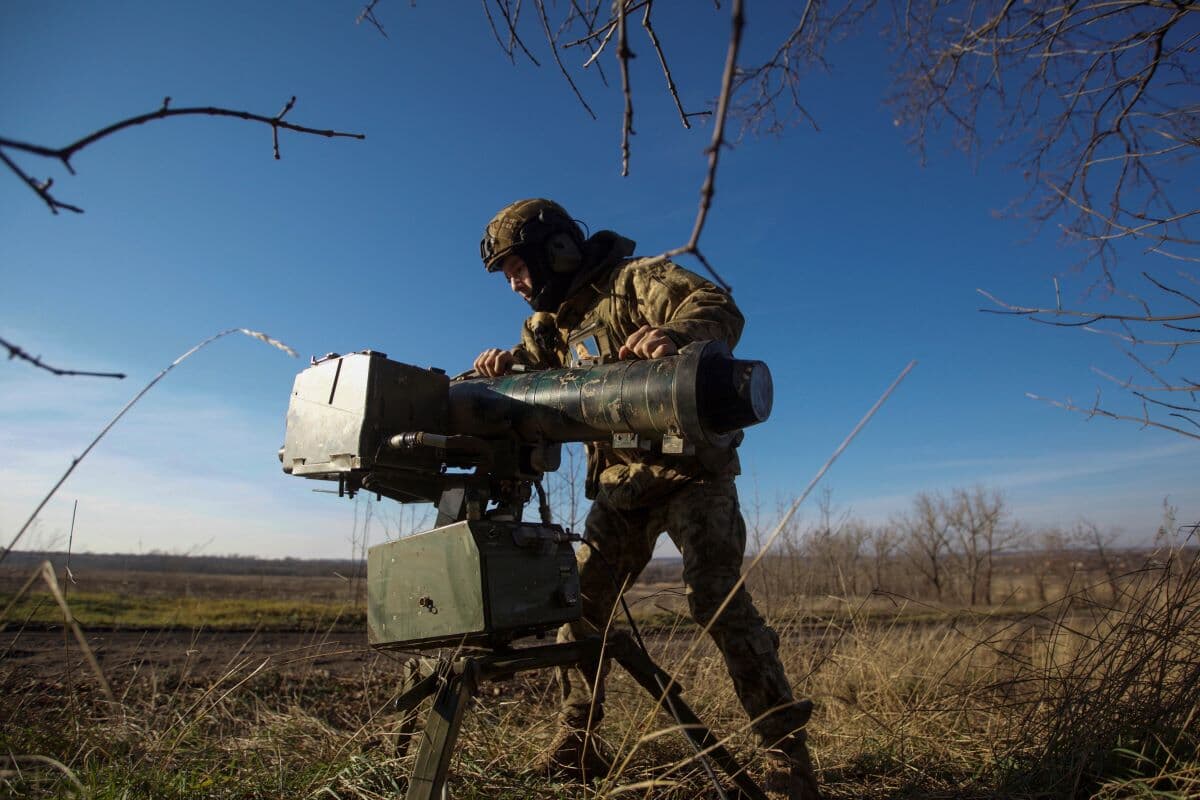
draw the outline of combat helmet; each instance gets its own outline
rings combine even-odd
[[[488,272],[499,272],[506,257],[512,254],[520,255],[529,270],[535,296],[529,303],[537,310],[554,310],[563,299],[573,277],[582,265],[585,239],[579,226],[561,205],[544,198],[521,199],[501,209],[487,225],[480,243],[480,256]]]

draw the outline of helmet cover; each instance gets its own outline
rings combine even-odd
[[[579,264],[584,239],[581,229],[561,205],[545,198],[534,198],[516,201],[501,209],[486,226],[480,245],[480,256],[488,272],[500,271],[504,258],[522,249],[527,260],[541,260],[544,254],[556,262],[563,257],[560,253],[565,250],[567,263],[547,265],[557,272],[573,271]],[[544,245],[554,245],[553,252],[530,252],[534,250],[542,251]]]

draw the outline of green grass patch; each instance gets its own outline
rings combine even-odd
[[[366,624],[366,607],[339,603],[327,603],[274,599],[182,597],[153,597],[107,593],[70,593],[68,600],[73,615],[85,627],[103,626],[120,629],[165,628],[202,628],[224,630],[250,629],[283,630],[306,629],[319,626],[363,630]],[[9,623],[62,624],[63,612],[47,592],[30,592],[11,609],[5,621]],[[7,606],[12,596],[0,595],[0,607]]]

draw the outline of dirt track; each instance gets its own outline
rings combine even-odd
[[[267,668],[283,673],[349,676],[398,668],[396,661],[369,648],[363,634],[278,631],[254,632],[156,630],[152,631],[85,631],[86,638],[105,672],[124,673],[153,670],[200,678],[215,678],[237,667],[239,672],[267,661]],[[72,670],[89,669],[73,636],[61,629],[17,631],[11,628],[0,634],[0,673],[36,674],[49,679]]]

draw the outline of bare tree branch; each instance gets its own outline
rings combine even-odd
[[[52,182],[39,183],[28,176],[4,153],[5,148],[59,161],[70,174],[76,174],[70,160],[81,150],[108,136],[128,128],[171,117],[195,115],[229,117],[266,124],[272,129],[274,159],[279,159],[278,130],[283,129],[305,134],[334,138],[366,139],[363,134],[313,128],[284,121],[284,116],[293,108],[296,99],[293,95],[278,114],[272,117],[217,107],[196,107],[173,109],[169,107],[171,97],[165,98],[160,108],[155,111],[125,119],[89,134],[64,147],[56,148],[32,144],[0,137],[0,159],[39,195],[53,213],[57,214],[59,209],[82,213],[80,208],[61,202],[50,193]]]
[[[819,130],[816,120],[810,115],[800,97],[800,85],[811,68],[826,69],[825,50],[828,45],[850,33],[875,6],[874,0],[862,2],[824,2],[820,0],[806,0],[797,23],[767,61],[738,71],[733,89],[736,100],[732,114],[740,123],[739,138],[749,132],[774,134],[782,132],[793,121],[806,123],[815,130]]]
[[[51,366],[43,362],[37,357],[31,355],[18,346],[0,337],[0,345],[8,350],[8,358],[24,360],[39,368],[58,376],[84,376],[123,379],[127,376],[123,373],[61,369]]]
[[[1135,345],[1167,346],[1175,348],[1186,346],[1200,345],[1200,339],[1192,340],[1153,340],[1140,338],[1130,334],[1124,334],[1114,331],[1104,330],[1085,325],[1082,329],[1089,332],[1109,336]]]
[[[1174,315],[1130,315],[1105,312],[1075,311],[1070,310],[1019,306],[1008,303],[999,299],[985,290],[977,289],[978,293],[988,298],[1003,310],[982,308],[978,310],[985,313],[1025,316],[1045,324],[1067,326],[1083,326],[1102,320],[1121,320],[1141,322],[1167,322],[1200,319],[1200,312]],[[1086,317],[1088,322],[1080,323],[1057,323],[1050,320],[1037,319],[1034,315]]]
[[[1009,0],[912,0],[896,8],[901,48],[893,102],[898,123],[909,126],[914,144],[923,153],[931,135],[945,125],[953,129],[957,145],[973,155],[990,146],[1019,147],[1013,162],[1030,180],[1023,206],[1037,223],[1060,222],[1065,236],[1085,243],[1087,255],[1111,284],[1118,253],[1114,245],[1123,240],[1146,241],[1148,251],[1194,262],[1200,224],[1190,181],[1171,180],[1200,154],[1200,109],[1193,100],[1200,87],[1196,59],[1198,4],[1183,1],[1089,0],[1067,3],[1022,3]]]
[[[495,0],[501,15],[505,22],[509,32],[509,41],[506,51],[512,56],[515,47],[519,46],[522,51],[533,64],[540,67],[540,63],[531,53],[517,32],[517,25],[519,21],[520,7],[521,0],[516,0],[515,5],[510,5],[510,0]]]
[[[47,203],[51,211],[57,215],[59,208],[77,213],[83,213],[83,209],[73,205],[55,199],[49,192],[53,185],[53,179],[48,178],[45,182],[39,182],[28,175],[5,154],[0,146],[0,160],[40,197]]]
[[[672,97],[684,128],[690,129],[689,115],[683,109],[674,80],[668,65],[660,42],[651,24],[650,18],[652,7],[652,0],[646,4],[642,24],[648,35],[659,59],[667,83],[668,89]]]
[[[595,23],[600,11],[600,3],[595,3],[590,11],[581,7],[578,0],[570,0],[575,16],[567,16],[555,37],[558,42],[570,27],[574,19],[579,19],[589,33],[595,31]],[[592,55],[584,65],[584,69],[595,59],[599,52],[590,39],[585,43]],[[603,85],[608,86],[608,81],[602,65],[597,61],[597,71]]]
[[[1146,402],[1155,405],[1179,411],[1194,413],[1200,414],[1200,407],[1182,406],[1168,403],[1148,396],[1143,393],[1134,391],[1134,394]]]
[[[566,43],[564,49],[584,44],[596,38],[603,37],[610,37],[619,23],[620,13],[616,13],[602,26],[588,31],[587,35],[579,39]],[[624,14],[633,13],[643,7],[652,0],[640,0],[636,2],[627,0],[624,9]]]
[[[622,133],[622,164],[621,175],[625,178],[629,173],[630,146],[629,139],[634,132],[632,127],[633,117],[633,104],[629,73],[629,60],[634,56],[628,45],[625,0],[618,0],[618,49],[617,54],[621,72],[624,107]]]
[[[1123,380],[1093,366],[1092,371],[1096,374],[1110,381],[1127,390],[1136,390],[1135,393],[1159,391],[1172,392],[1200,392],[1200,384],[1195,384],[1176,386],[1160,379],[1161,386],[1154,386],[1140,385],[1133,383],[1132,379]]]
[[[1145,425],[1183,433],[1176,425],[1153,419],[1152,414],[1168,416],[1200,429],[1200,421],[1192,416],[1200,413],[1198,408],[1155,400],[1149,394],[1166,393],[1183,393],[1195,400],[1200,389],[1200,383],[1181,374],[1169,375],[1164,370],[1182,353],[1195,354],[1200,346],[1200,340],[1163,335],[1161,331],[1200,331],[1174,323],[1178,321],[1200,319],[1200,305],[1193,296],[1143,271],[1143,278],[1163,295],[1157,302],[1174,304],[1185,312],[1176,314],[1156,313],[1148,300],[1129,292],[1114,293],[1141,307],[1141,313],[1135,314],[1110,312],[1106,310],[1077,311],[1063,308],[1059,284],[1055,281],[1055,308],[1045,308],[1013,305],[1000,300],[986,292],[980,292],[1001,308],[982,311],[1023,317],[1042,324],[1068,328],[1075,327],[1131,345],[1129,349],[1121,348],[1122,354],[1154,381],[1156,385],[1140,385],[1131,378],[1121,379],[1098,367],[1092,367],[1093,373],[1115,384],[1137,400],[1141,408],[1141,416],[1135,416],[1110,408],[1100,408],[1099,396],[1091,409],[1084,410],[1088,415],[1140,421]],[[1135,352],[1140,346],[1166,349],[1166,356],[1151,364]],[[1082,411],[1068,401],[1054,404],[1071,411]],[[1146,326],[1157,326],[1159,336],[1145,335]],[[1119,329],[1113,330],[1096,323],[1114,325]],[[1082,321],[1063,321],[1069,319],[1082,318]],[[1181,277],[1190,277],[1181,271]]]
[[[1200,308],[1200,301],[1193,297],[1177,289],[1165,285],[1145,272],[1142,272],[1143,277],[1165,293],[1176,295],[1186,300],[1192,304]]]
[[[515,65],[515,56],[512,50],[507,47],[501,37],[496,25],[488,4],[488,0],[481,0],[481,4],[494,37],[501,50],[505,53],[511,63]]]
[[[1099,416],[1119,420],[1130,421],[1140,423],[1143,428],[1152,427],[1167,430],[1186,437],[1200,440],[1200,434],[1193,433],[1187,430],[1155,421],[1149,418],[1148,413],[1141,417],[1137,417],[1115,413],[1099,407],[1099,396],[1092,408],[1083,408],[1074,404],[1069,400],[1064,402],[1042,397],[1032,393],[1026,393],[1026,397],[1060,408],[1085,415],[1089,418]]]

